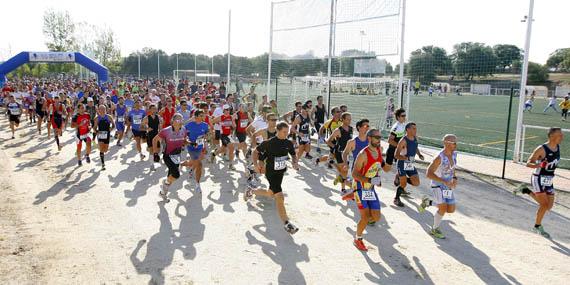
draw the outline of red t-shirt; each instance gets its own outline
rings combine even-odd
[[[221,119],[220,121],[222,134],[225,135],[229,135],[231,134],[232,126],[232,116],[230,115],[221,115]]]
[[[77,124],[77,131],[79,136],[88,134],[89,133],[90,125],[90,115],[86,113],[82,114],[77,114],[73,117],[72,122]]]
[[[162,115],[163,119],[163,124],[162,128],[166,128],[166,127],[170,126],[172,117],[175,113],[175,109],[173,108],[171,108],[165,107],[164,111]]]
[[[249,124],[249,120],[248,116],[246,112],[239,112],[238,110],[237,117],[237,130],[235,130],[239,133],[245,133],[246,131],[246,129]]]

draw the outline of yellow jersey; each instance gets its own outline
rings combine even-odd
[[[570,109],[570,100],[566,100],[562,101],[559,105],[562,109]]]

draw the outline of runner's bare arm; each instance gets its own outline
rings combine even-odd
[[[348,157],[350,153],[354,150],[355,146],[355,139],[350,139],[352,140],[349,140],[342,154],[342,157],[343,161],[348,161]]]
[[[395,140],[395,135],[392,133],[391,132],[388,138],[388,143],[393,146],[396,147],[397,147],[398,143]]]
[[[395,158],[399,160],[408,160],[408,157],[406,156],[401,155],[402,150],[403,151],[406,151],[407,145],[406,140],[402,139],[403,140],[400,140],[397,146],[395,153]]]
[[[326,142],[326,143],[329,147],[334,148],[334,144],[331,142],[335,139],[339,136],[340,136],[340,130],[338,129],[336,129],[329,137]]]
[[[533,152],[532,154],[527,161],[526,166],[530,168],[540,168],[542,159],[545,157],[545,152],[543,147],[542,146],[538,146]]]
[[[361,182],[370,182],[370,179],[361,174],[361,171],[365,164],[366,164],[367,160],[366,154],[362,153],[360,153],[357,157],[355,161],[354,166],[352,173],[352,177],[356,180],[360,181]]]
[[[157,155],[160,150],[159,143],[162,139],[159,135],[158,133],[152,140],[153,148],[153,153]]]
[[[430,164],[428,167],[426,174],[427,178],[437,182],[446,184],[446,182],[441,178],[437,175],[435,173],[440,165],[441,162],[440,157],[441,156],[437,156]]]

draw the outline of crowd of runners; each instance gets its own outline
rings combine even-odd
[[[110,147],[122,148],[134,143],[141,161],[153,171],[159,170],[161,160],[168,170],[165,178],[157,191],[162,202],[169,203],[169,187],[182,177],[183,170],[187,172],[197,194],[202,192],[200,184],[206,167],[214,168],[225,164],[230,171],[237,171],[235,165],[242,162],[247,186],[243,191],[243,197],[246,202],[258,195],[273,198],[284,228],[291,235],[300,229],[290,221],[285,207],[282,182],[290,160],[292,168],[298,170],[300,160],[312,168],[322,164],[336,172],[334,183],[340,188],[341,198],[348,203],[355,203],[360,213],[353,243],[360,251],[368,250],[362,239],[365,228],[376,223],[381,217],[380,199],[377,193],[386,177],[395,171],[393,182],[396,188],[392,203],[399,207],[406,207],[400,197],[410,195],[410,188],[419,186],[421,178],[416,167],[415,159],[425,160],[419,148],[417,136],[418,126],[406,120],[406,112],[403,108],[394,110],[394,123],[388,131],[386,151],[382,147],[383,131],[373,127],[367,118],[353,118],[347,105],[333,106],[328,113],[321,95],[315,101],[295,102],[291,111],[280,113],[275,102],[264,96],[258,101],[255,96],[244,96],[228,93],[224,83],[182,81],[177,84],[170,81],[117,79],[101,85],[93,81],[59,80],[30,78],[10,81],[3,87],[0,102],[5,108],[13,140],[20,125],[26,123],[37,127],[37,136],[54,141],[54,146],[59,152],[65,146],[60,138],[66,133],[72,133],[75,139],[75,152],[78,166],[91,162],[92,147],[98,146],[100,171],[105,171],[106,154]],[[426,178],[431,180],[432,197],[422,197],[418,209],[421,214],[430,206],[436,207],[431,235],[438,239],[446,238],[440,226],[444,215],[455,212],[458,182],[456,174],[458,137],[454,135],[442,133],[443,149],[436,155],[427,168]],[[548,131],[546,143],[538,146],[527,162],[527,166],[534,169],[531,178],[531,187],[521,186],[516,192],[530,195],[539,205],[533,230],[545,237],[550,237],[541,224],[544,214],[552,208],[554,200],[553,176],[560,158],[560,144],[564,137],[560,128],[552,128]],[[259,176],[265,175],[268,186],[263,188]]]

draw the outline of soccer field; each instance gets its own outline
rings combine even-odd
[[[408,115],[408,119],[418,123],[418,133],[421,143],[425,145],[441,146],[440,142],[443,135],[447,133],[455,133],[459,139],[458,149],[465,152],[501,158],[503,157],[508,115],[509,96],[486,96],[466,94],[460,96],[449,94],[429,97],[424,94],[417,96],[411,95]],[[386,95],[352,95],[348,93],[331,93],[331,107],[346,104],[353,115],[353,123],[366,116],[374,125],[379,125],[385,115]],[[323,86],[309,88],[301,83],[280,82],[277,91],[277,100],[280,114],[292,110],[295,101],[316,100],[317,95],[324,95],[326,104],[327,94],[323,92]],[[546,98],[536,98],[532,112],[524,112],[524,124],[547,127],[558,126],[565,128],[570,128],[570,121],[561,121],[560,114],[550,110],[543,114],[543,110],[547,103]],[[526,129],[524,148],[526,153],[524,159],[528,158],[528,154],[539,144],[546,140],[546,130]],[[513,101],[509,139],[508,158],[512,158],[514,144],[518,105],[519,97],[514,97]],[[563,160],[560,166],[566,168],[570,168],[570,161],[563,158],[569,158],[570,148],[569,143],[564,143],[561,149]],[[267,86],[261,85],[257,91],[264,94]],[[271,98],[275,100],[275,85],[272,84]]]

